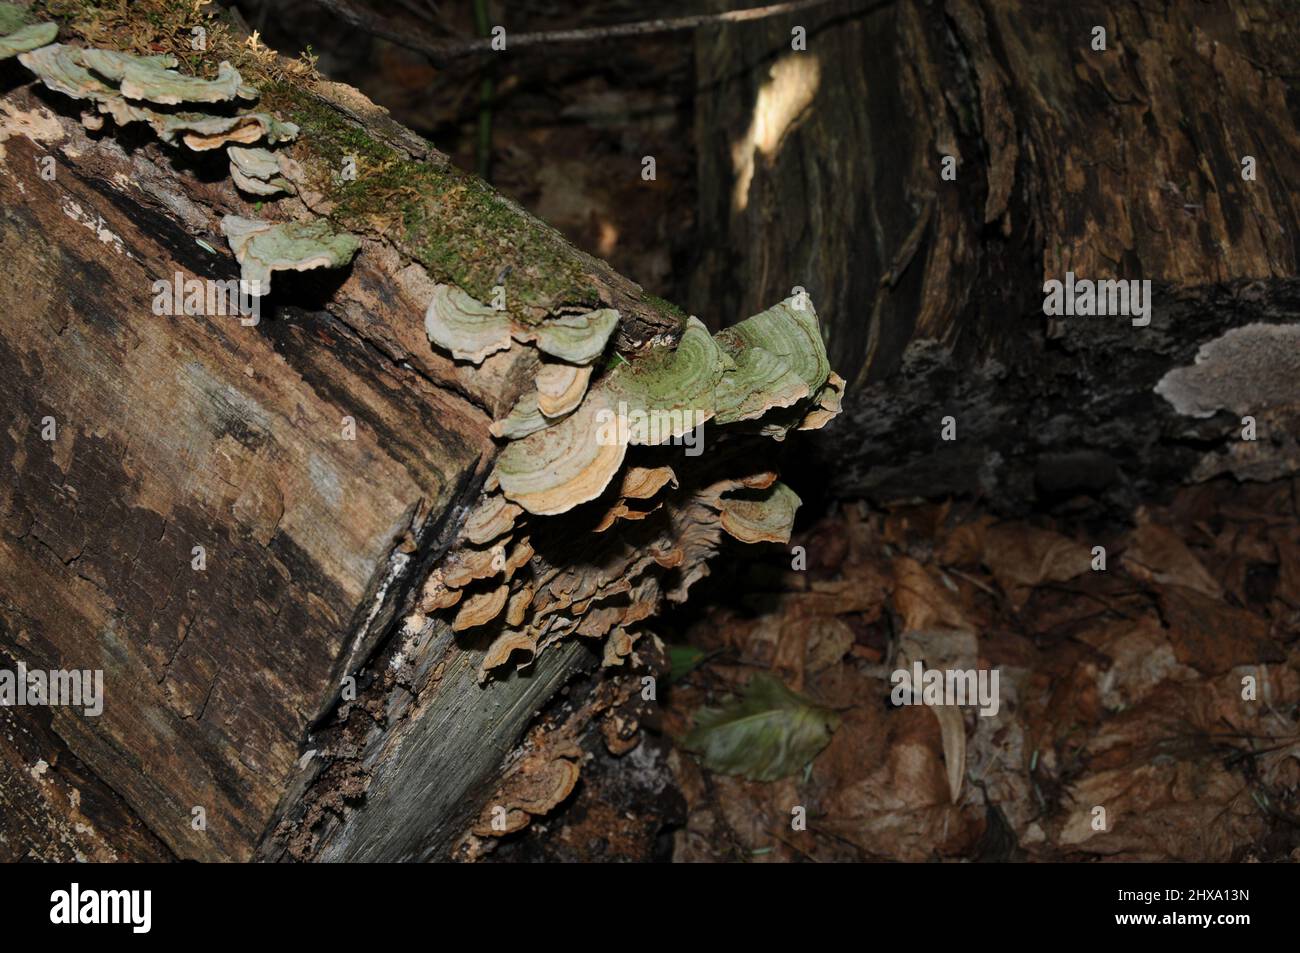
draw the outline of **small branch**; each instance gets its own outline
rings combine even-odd
[[[492,125],[492,101],[494,94],[494,69],[484,69],[480,89],[476,153],[477,172],[480,178],[490,181],[490,173]],[[474,0],[474,7],[476,31],[480,38],[489,37],[491,30],[487,0]]]
[[[507,38],[509,50],[568,43],[585,43],[622,38],[692,30],[704,26],[749,22],[827,5],[838,0],[790,0],[786,2],[727,12],[657,19],[581,29],[511,34]],[[422,39],[388,29],[380,22],[359,13],[342,0],[313,0],[319,5],[334,13],[349,24],[396,45],[428,56],[435,61],[452,59],[492,52],[491,38],[461,39]]]

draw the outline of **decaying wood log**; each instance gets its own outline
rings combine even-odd
[[[359,96],[255,45],[210,13],[145,2],[83,16],[78,4],[34,4],[34,14],[63,14],[60,42],[0,63],[0,389],[8,416],[0,445],[0,668],[103,671],[104,710],[94,718],[62,705],[0,708],[0,853],[49,859],[439,859],[464,838],[530,717],[579,667],[638,664],[637,640],[665,600],[680,601],[727,534],[745,542],[787,540],[798,500],[764,463],[773,436],[819,427],[836,414],[842,382],[827,363],[810,305],[795,297],[716,338],[529,217]],[[503,805],[513,829],[572,789],[571,766],[562,766],[549,793]],[[667,415],[671,432],[597,431],[601,411]],[[274,290],[227,314],[212,288],[265,291],[275,268]],[[688,435],[707,419],[709,453],[697,459]]]
[[[821,436],[822,467],[839,495],[883,497],[975,492],[1007,511],[1088,493],[1123,510],[1189,476],[1219,468],[1256,476],[1294,471],[1295,389],[1229,406],[1208,420],[1189,417],[1155,392],[1160,381],[1234,326],[1297,321],[1300,212],[1293,184],[1300,179],[1300,113],[1287,88],[1300,63],[1298,25],[1275,4],[1242,0],[1216,5],[1170,4],[1154,16],[1139,3],[1042,4],[1017,0],[957,0],[863,4],[846,0],[817,10],[698,34],[696,131],[700,149],[701,247],[712,250],[697,272],[692,304],[709,301],[712,315],[739,313],[797,284],[809,289],[825,317],[828,352],[850,382],[845,415]],[[1124,317],[1044,317],[1044,282],[1078,278],[1153,281],[1151,324],[1136,328]],[[1262,349],[1237,371],[1247,378],[1279,378],[1287,372]],[[1238,440],[1245,414],[1270,421],[1252,448]],[[945,416],[955,419],[956,441],[940,437]]]

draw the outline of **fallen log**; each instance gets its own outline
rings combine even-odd
[[[212,14],[147,2],[106,10],[40,3],[15,15],[47,26],[0,64],[0,387],[9,416],[0,444],[0,668],[103,673],[103,712],[93,716],[57,702],[0,706],[0,805],[0,851],[12,859],[442,859],[467,836],[532,715],[580,668],[634,665],[655,649],[651,620],[666,601],[681,601],[728,534],[743,542],[787,541],[797,501],[767,464],[774,437],[821,426],[837,412],[843,382],[829,369],[810,301],[798,295],[717,336],[569,244],[349,89],[323,81],[306,62],[286,62]],[[548,793],[501,805],[505,833],[548,809],[571,788],[575,765],[543,764]]]

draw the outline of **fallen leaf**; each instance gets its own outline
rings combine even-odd
[[[761,672],[752,678],[741,698],[720,709],[703,708],[697,713],[695,727],[684,740],[685,748],[699,753],[706,767],[718,773],[740,775],[759,781],[772,781],[799,772],[828,743],[840,719],[833,711],[789,690],[782,682]]]

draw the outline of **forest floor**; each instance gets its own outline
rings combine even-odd
[[[693,615],[669,646],[674,668],[662,713],[641,705],[641,738],[620,739],[612,724],[639,716],[578,685],[536,737],[580,723],[588,759],[577,791],[555,815],[501,848],[499,859],[850,860],[1029,860],[1268,861],[1300,859],[1300,730],[1300,481],[1246,486],[1220,481],[1181,491],[1169,505],[1139,512],[1129,529],[1108,533],[1066,520],[998,520],[970,503],[922,503],[877,510],[845,504],[795,539],[807,552],[807,570],[792,571],[784,549],[765,564],[717,574],[692,595]],[[760,673],[769,673],[814,704],[837,712],[839,723],[826,747],[790,777],[763,782],[708,768],[679,746],[702,707],[724,705]],[[903,656],[940,668],[999,670],[1001,703],[996,714],[893,705],[890,676]],[[639,674],[624,677],[623,697],[637,695]],[[1093,570],[1095,545],[1106,548],[1106,570]],[[807,829],[793,829],[794,811],[802,807]]]
[[[1070,861],[1278,861],[1300,858],[1300,731],[1300,481],[1245,486],[1219,481],[1181,491],[1171,504],[1138,513],[1131,528],[1110,535],[1064,520],[998,520],[968,503],[921,503],[875,511],[855,503],[837,508],[793,541],[807,550],[807,571],[792,571],[784,549],[761,567],[719,572],[692,594],[693,614],[668,648],[675,666],[662,712],[607,705],[615,689],[579,685],[537,731],[541,747],[549,732],[574,732],[587,752],[577,792],[554,815],[500,848],[497,859],[753,859],[757,861],[932,861],[936,859]],[[777,781],[755,781],[709,769],[679,746],[702,707],[723,705],[763,671],[841,718],[830,742],[803,770]],[[933,707],[892,705],[890,677],[902,655],[944,668],[998,668],[1001,708],[987,716],[972,707],[941,717]],[[639,718],[644,731],[629,743],[611,725]],[[635,703],[641,675],[631,673],[620,692]],[[1093,569],[1093,545],[1106,547],[1106,569]],[[806,829],[791,829],[796,806],[806,814]]]

